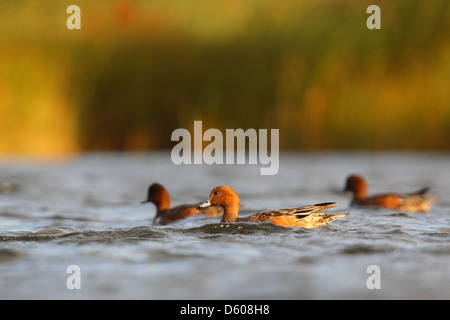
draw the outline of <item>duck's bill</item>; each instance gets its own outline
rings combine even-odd
[[[208,200],[204,202],[197,207],[198,210],[202,210],[204,208],[211,206],[211,204],[209,200]]]

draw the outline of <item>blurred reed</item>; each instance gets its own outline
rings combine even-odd
[[[144,150],[170,148],[175,144],[170,139],[171,132],[178,127],[193,129],[193,120],[203,120],[203,128],[280,128],[280,148],[299,150],[340,149],[397,149],[448,150],[450,145],[450,3],[445,0],[417,1],[408,0],[375,1],[381,8],[381,30],[368,30],[366,8],[374,1],[326,0],[313,1],[225,0],[218,1],[202,0],[190,1],[176,0],[28,1],[1,1],[0,8],[0,127],[0,154],[15,153],[37,156],[53,157],[89,150]],[[82,30],[66,29],[67,8],[72,3],[81,7]]]

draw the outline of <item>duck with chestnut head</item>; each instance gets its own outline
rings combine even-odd
[[[322,203],[300,207],[283,209],[267,210],[242,218],[238,217],[239,209],[240,208],[238,195],[233,189],[227,186],[218,186],[211,191],[209,199],[198,207],[199,210],[204,210],[208,208],[220,208],[224,211],[221,222],[227,223],[242,222],[251,222],[255,223],[262,222],[270,222],[280,226],[310,228],[316,228],[327,224],[330,222],[348,215],[348,213],[340,214],[328,214],[321,211],[338,206],[332,202]]]
[[[353,174],[348,177],[343,191],[349,191],[353,193],[353,197],[350,206],[373,206],[409,212],[429,212],[429,209],[432,204],[437,201],[437,198],[425,198],[425,195],[429,188],[427,187],[415,192],[409,194],[387,193],[368,196],[368,187],[366,181],[361,175]]]
[[[194,204],[186,204],[173,207],[172,208],[170,195],[162,185],[158,183],[154,183],[148,187],[147,199],[140,203],[145,203],[152,202],[156,207],[156,214],[153,220],[153,224],[159,224],[164,225],[192,216],[203,214],[207,216],[221,216],[224,212],[219,208],[212,208],[200,211],[197,208],[200,203]]]

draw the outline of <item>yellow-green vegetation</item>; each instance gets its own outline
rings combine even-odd
[[[58,156],[85,150],[146,150],[172,147],[171,132],[180,127],[192,129],[194,120],[202,120],[204,128],[280,128],[280,147],[284,149],[305,150],[332,149],[393,149],[448,150],[450,146],[450,2],[446,0],[415,1],[291,0],[160,0],[156,1],[108,0],[97,1],[79,0],[64,1],[58,0],[34,1],[17,0],[0,2],[0,154],[15,153],[44,156]],[[76,3],[81,9],[81,30],[68,30],[66,7]],[[366,7],[376,3],[381,9],[381,30],[368,30]]]

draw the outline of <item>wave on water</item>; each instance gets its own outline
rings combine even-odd
[[[83,230],[66,227],[45,227],[35,230],[0,232],[0,241],[4,242],[25,241],[36,242],[72,240],[77,241],[100,241],[131,240],[158,239],[181,235],[188,236],[216,235],[229,234],[231,235],[272,234],[292,232],[295,229],[295,233],[307,233],[309,230],[301,228],[291,228],[283,227],[270,223],[213,223],[195,227],[183,228],[143,226],[128,228],[115,228],[99,230]]]
[[[200,234],[241,234],[245,235],[252,234],[262,234],[283,233],[288,232],[292,230],[292,228],[282,227],[269,222],[255,223],[247,223],[215,223],[203,225],[198,227],[194,227],[186,229],[179,229],[176,231],[191,235]],[[304,230],[306,229],[295,228],[300,230]]]
[[[117,229],[95,230],[79,230],[70,228],[54,227],[47,227],[39,230],[2,233],[0,233],[0,241],[6,242],[9,241],[34,241],[39,242],[59,240],[93,241],[109,241],[121,239],[127,239],[131,240],[136,239],[146,239],[161,238],[165,236],[163,231],[158,231],[151,227],[141,227]]]

